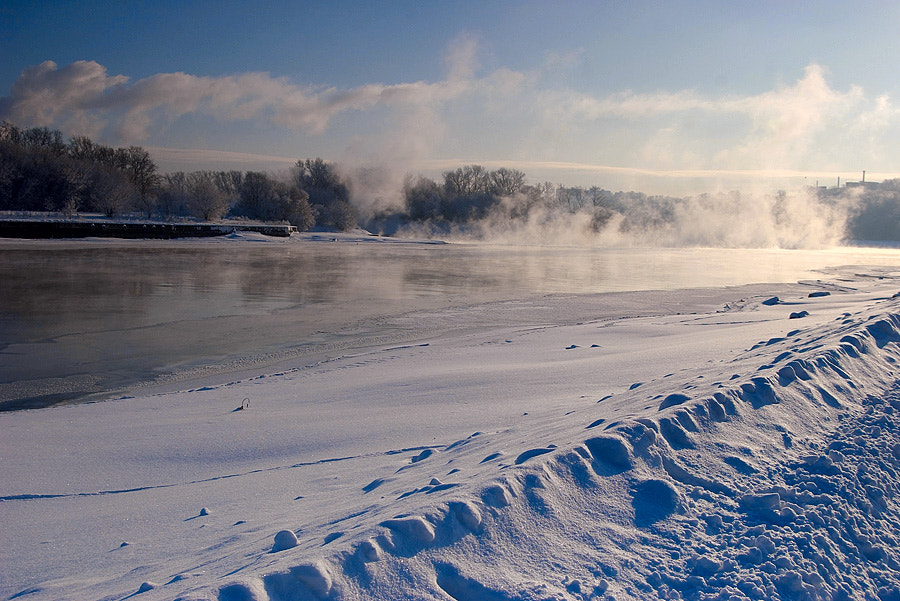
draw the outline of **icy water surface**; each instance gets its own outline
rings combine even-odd
[[[808,251],[701,249],[650,249],[520,248],[479,245],[441,245],[347,240],[319,241],[307,240],[274,241],[0,241],[0,409],[36,407],[102,395],[134,383],[197,370],[256,364],[290,350],[337,348],[402,339],[404,333],[389,331],[383,320],[415,311],[433,311],[494,301],[547,295],[726,286],[760,282],[787,282],[824,277],[815,269],[847,264],[900,265],[900,251],[872,249]]]

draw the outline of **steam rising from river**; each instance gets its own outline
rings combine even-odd
[[[503,244],[582,245],[605,247],[690,247],[810,249],[834,247],[854,237],[848,230],[854,218],[862,212],[859,194],[850,193],[821,199],[814,188],[792,192],[764,193],[726,192],[679,198],[628,193],[621,193],[604,203],[573,208],[560,203],[535,205],[523,210],[526,200],[518,196],[501,199],[484,217],[467,223],[448,226],[412,224],[400,228],[403,235],[436,236],[451,240],[470,241],[486,241]]]

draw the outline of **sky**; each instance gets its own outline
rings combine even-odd
[[[349,167],[381,168],[396,174],[437,174],[467,164],[522,169],[530,180],[662,194],[690,194],[722,188],[836,185],[837,178],[874,181],[900,176],[900,3],[893,1],[604,1],[578,2],[462,0],[450,2],[362,1],[306,2],[6,1],[0,5],[0,118],[24,127],[46,126],[115,146],[136,144],[149,149],[163,171],[205,169],[285,169],[299,158],[318,157]]]

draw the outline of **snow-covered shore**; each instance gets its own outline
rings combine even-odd
[[[431,324],[413,340],[279,365],[279,370],[210,381],[186,391],[143,392],[134,398],[0,415],[0,524],[0,595],[20,599],[442,599],[446,600],[640,598],[900,598],[898,483],[900,448],[896,362],[900,355],[900,276],[891,269],[845,271],[835,282],[511,301],[397,317]],[[463,314],[470,328],[441,328],[434,324],[457,322]],[[592,319],[573,322],[592,303]]]

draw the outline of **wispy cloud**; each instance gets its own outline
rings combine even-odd
[[[602,97],[579,94],[569,91],[550,91],[543,97],[544,128],[568,130],[575,126],[615,117],[633,124],[654,123],[644,134],[642,157],[649,166],[664,167],[702,164],[708,168],[727,169],[781,169],[816,164],[826,168],[839,168],[848,142],[867,147],[857,149],[871,155],[876,140],[888,128],[900,124],[900,112],[888,96],[870,97],[858,85],[841,92],[829,86],[823,66],[811,63],[795,83],[754,95],[738,96],[707,96],[692,90],[652,93],[621,92]]]
[[[188,170],[210,170],[273,171],[286,170],[295,165],[298,159],[294,157],[288,157],[207,149],[181,149],[162,147],[147,146],[146,149],[163,172],[168,172]]]
[[[224,121],[239,121],[263,117],[275,124],[318,132],[324,131],[335,116],[346,111],[363,111],[382,105],[419,105],[455,95],[461,91],[443,82],[435,84],[417,82],[392,85],[370,84],[347,90],[332,88],[302,87],[264,73],[251,73],[220,77],[203,77],[182,73],[163,73],[132,82],[128,77],[120,75],[110,76],[104,66],[92,61],[80,61],[61,68],[51,61],[24,70],[0,108],[4,117],[18,122],[42,126],[62,126],[74,133],[98,134],[101,129],[112,129],[124,141],[139,141],[149,136],[150,128],[160,120],[171,122],[186,114],[203,113]]]
[[[548,70],[563,59],[557,57],[531,73],[501,67],[485,73],[479,62],[479,40],[465,34],[453,41],[445,56],[445,77],[434,81],[365,84],[348,88],[299,85],[289,79],[256,72],[214,77],[165,72],[137,80],[108,73],[106,67],[90,60],[60,66],[50,61],[25,69],[6,97],[0,99],[0,117],[20,124],[57,127],[70,135],[84,134],[114,143],[166,143],[163,134],[184,116],[204,116],[225,124],[245,122],[290,129],[315,135],[329,132],[344,116],[361,115],[369,129],[343,141],[344,156],[357,164],[379,159],[405,165],[455,154],[476,162],[511,160],[553,163],[616,165],[647,174],[791,170],[799,172],[837,171],[867,167],[873,171],[886,169],[884,158],[900,126],[900,112],[889,95],[872,96],[856,85],[840,91],[829,84],[825,67],[810,64],[796,81],[757,94],[716,96],[686,89],[643,94],[630,91],[591,95],[553,84]]]

